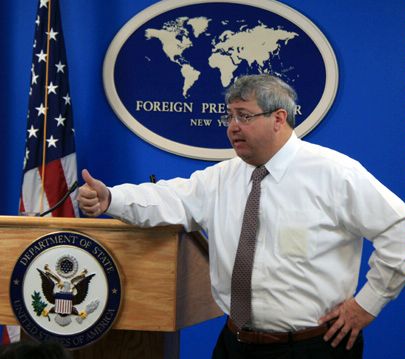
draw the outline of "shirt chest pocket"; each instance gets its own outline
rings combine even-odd
[[[319,230],[322,220],[322,214],[320,211],[312,210],[310,211],[301,212],[295,211],[285,211],[279,214],[277,223],[278,223],[276,234],[276,250],[280,256],[299,259],[311,259],[316,253],[319,234]]]

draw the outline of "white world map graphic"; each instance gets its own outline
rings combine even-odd
[[[231,24],[226,20],[221,21],[221,25],[225,30],[218,35],[209,33],[208,29],[212,19],[204,17],[179,17],[174,20],[165,22],[160,29],[147,28],[144,35],[147,40],[156,39],[160,41],[164,54],[174,63],[178,65],[183,81],[182,95],[186,98],[189,96],[188,92],[200,78],[201,72],[193,66],[190,60],[184,55],[184,51],[194,46],[198,46],[198,39],[201,35],[209,37],[211,41],[211,53],[207,54],[207,60],[210,67],[219,70],[221,83],[224,88],[230,85],[236,71],[242,62],[246,62],[250,69],[255,64],[259,73],[270,73],[271,59],[275,57],[281,57],[280,53],[285,45],[286,47],[289,41],[300,35],[279,28],[272,28],[258,20],[257,25],[249,27],[242,19],[236,24]],[[229,30],[230,24],[232,28],[237,28],[237,31]]]

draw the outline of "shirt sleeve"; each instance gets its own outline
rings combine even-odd
[[[344,226],[358,237],[364,237],[372,241],[374,250],[369,259],[370,268],[367,274],[367,282],[360,290],[355,298],[359,305],[372,315],[377,316],[384,306],[390,301],[398,296],[405,283],[405,205],[403,201],[379,182],[360,165],[344,178],[343,184],[344,188],[341,193],[342,198],[340,213]]]
[[[356,296],[356,302],[372,315],[377,316],[383,307],[391,300],[397,297],[404,286],[405,282],[405,220],[402,220],[388,229],[383,233],[372,239],[375,249],[371,256],[369,261],[370,269],[367,274],[367,282]]]
[[[212,191],[215,187],[216,170],[209,168],[203,171],[196,171],[189,179],[177,178],[166,181],[162,180],[156,183],[145,183],[140,185],[126,184],[115,186],[109,189],[111,193],[111,203],[106,213],[125,222],[137,225],[141,227],[150,227],[162,225],[182,225],[186,231],[194,231],[203,228],[207,220],[207,215],[209,203],[208,197],[208,192]]]

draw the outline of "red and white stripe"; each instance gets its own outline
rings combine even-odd
[[[71,314],[72,310],[72,300],[60,299],[56,299],[55,302],[55,312],[59,314]]]
[[[8,325],[4,325],[3,328],[2,336],[1,340],[1,344],[8,344],[12,343],[17,342],[20,340],[21,334],[21,330],[20,326]]]
[[[74,153],[65,157],[51,162],[46,165],[45,171],[44,190],[41,209],[42,181],[42,167],[37,168],[27,171],[24,175],[22,187],[22,192],[20,202],[20,213],[39,213],[45,211],[55,204],[69,191],[68,182],[71,186],[77,179],[76,154]],[[76,199],[77,189],[70,196],[61,207],[52,212],[49,216],[62,217],[79,217],[79,213]]]

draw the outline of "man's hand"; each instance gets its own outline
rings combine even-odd
[[[111,195],[108,189],[103,182],[93,178],[85,168],[82,172],[82,176],[85,184],[79,188],[79,193],[77,199],[80,208],[84,214],[91,217],[95,217],[100,215],[108,209],[111,199],[110,197]]]
[[[334,337],[332,344],[331,342],[332,347],[336,347],[346,335],[350,333],[349,339],[347,343],[346,349],[351,349],[360,331],[369,324],[375,317],[365,310],[356,302],[354,298],[352,298],[342,303],[324,316],[320,318],[319,323],[321,325],[331,320],[334,321],[332,325],[324,336],[324,340],[327,341]]]

